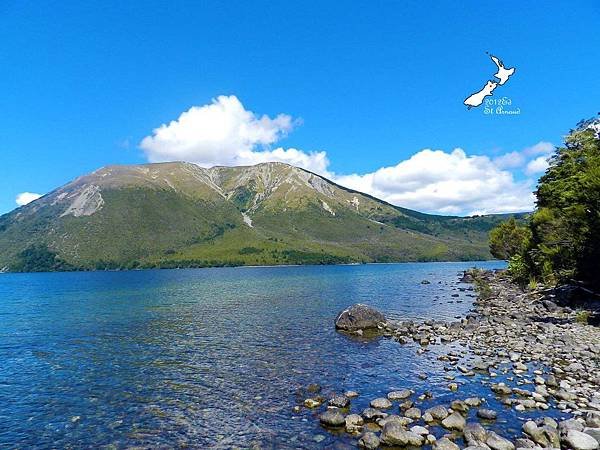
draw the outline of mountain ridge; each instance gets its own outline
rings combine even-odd
[[[151,267],[193,267],[197,266],[375,262],[488,259],[487,232],[508,214],[468,217],[430,215],[393,205],[369,195],[342,186],[310,171],[279,162],[262,163],[252,166],[216,166],[207,169],[184,161],[133,165],[109,165],[75,179],[32,202],[0,217],[0,268],[9,271],[96,269]]]

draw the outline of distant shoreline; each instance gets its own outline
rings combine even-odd
[[[48,273],[79,273],[102,272],[135,272],[157,270],[184,270],[207,269],[216,269],[223,268],[236,269],[275,268],[298,267],[346,266],[383,265],[420,264],[429,264],[433,263],[440,264],[465,263],[479,263],[502,262],[502,260],[496,259],[491,259],[487,260],[456,260],[434,261],[408,261],[386,262],[344,263],[318,264],[286,264],[264,265],[218,265],[198,267],[149,267],[139,268],[107,269],[83,269],[65,270],[43,271],[0,271],[0,275],[7,274],[25,274]]]

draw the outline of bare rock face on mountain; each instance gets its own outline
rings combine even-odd
[[[378,325],[385,323],[385,318],[383,314],[375,309],[363,304],[356,304],[339,313],[335,321],[335,328],[346,331],[354,331],[368,329],[374,329],[378,327]]]

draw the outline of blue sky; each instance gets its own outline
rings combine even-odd
[[[0,5],[0,83],[1,87],[0,213],[14,209],[17,195],[24,192],[44,194],[78,176],[109,164],[124,164],[185,158],[204,165],[259,162],[270,158],[295,163],[400,205],[425,211],[462,214],[527,209],[532,200],[527,197],[542,169],[549,143],[559,144],[563,135],[581,119],[591,117],[600,110],[600,32],[600,3],[596,1],[505,2],[340,2],[192,1],[97,2],[4,0]],[[468,110],[461,102],[493,77],[495,67],[485,52],[499,56],[508,67],[516,67],[516,74],[493,94],[495,98],[508,97],[521,114],[508,116],[485,115],[482,107]],[[169,128],[161,135],[152,131],[175,120],[195,105],[195,113],[172,125],[188,140],[184,151],[168,137]],[[202,135],[221,119],[230,125],[219,137]],[[250,129],[253,137],[239,135]]]

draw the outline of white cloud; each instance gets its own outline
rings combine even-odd
[[[528,163],[525,169],[525,173],[528,175],[532,175],[540,173],[545,171],[549,166],[549,156],[539,156]]]
[[[530,171],[529,166],[533,168],[541,167],[541,160],[549,158],[554,151],[555,147],[551,142],[541,141],[536,144],[519,151],[513,151],[505,154],[493,159],[494,164],[501,169],[509,169],[524,168],[524,172],[529,175],[530,175],[539,171]],[[543,155],[541,157],[537,155]],[[542,172],[545,168],[541,170]]]
[[[394,204],[417,210],[450,214],[476,214],[527,211],[533,209],[534,197],[530,181],[517,183],[510,172],[499,169],[487,156],[469,156],[461,149],[456,149],[450,153],[439,150],[426,149],[414,154],[411,158],[391,167],[383,167],[371,173],[335,177],[336,182],[354,189],[368,193]]]
[[[266,147],[284,137],[293,129],[294,122],[289,115],[280,114],[273,118],[266,115],[259,116],[245,108],[237,97],[233,96],[219,96],[207,105],[193,107],[180,115],[178,119],[153,130],[152,136],[145,137],[141,142],[140,146],[151,162],[171,161],[178,160],[192,162],[204,167],[210,167],[216,165],[250,165],[268,161],[278,161],[296,165],[322,173],[328,165],[325,152],[305,152],[292,148],[288,149],[278,148],[271,150]]]
[[[525,157],[521,152],[513,151],[514,152],[507,153],[501,156],[494,159],[494,163],[500,168],[514,168],[521,167],[525,162]]]
[[[41,197],[42,195],[40,194],[28,192],[24,192],[17,195],[15,200],[18,206],[23,206]]]
[[[548,155],[554,152],[555,147],[551,142],[541,141],[536,144],[530,147],[525,148],[522,153],[526,156],[534,156],[542,154]]]
[[[270,161],[279,161],[302,167],[330,178],[340,184],[375,196],[397,205],[422,211],[450,214],[511,212],[532,210],[534,205],[533,181],[517,182],[507,169],[522,168],[532,155],[547,154],[553,144],[542,142],[520,152],[511,152],[492,160],[485,156],[470,156],[460,149],[449,152],[425,149],[392,167],[383,167],[372,173],[341,175],[328,171],[329,161],[325,151],[309,152],[294,148],[269,148],[293,129],[294,122],[289,115],[280,114],[273,118],[265,115],[259,116],[245,108],[236,96],[219,96],[207,105],[193,107],[180,115],[178,119],[162,125],[141,141],[140,146],[151,162],[183,160],[207,167],[218,165],[249,165]]]

